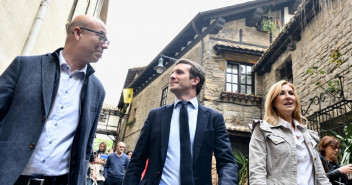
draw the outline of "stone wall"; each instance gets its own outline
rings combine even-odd
[[[223,27],[223,28],[215,37],[217,38],[240,42],[240,30],[242,30],[242,42],[245,43],[249,43],[259,45],[267,46],[270,44],[269,35],[268,33],[264,32],[260,32],[254,27],[247,27],[245,24],[247,19],[243,18],[242,19],[226,22],[226,23]]]
[[[352,82],[352,72],[351,68],[352,62],[352,15],[350,12],[352,8],[352,1],[348,0],[342,0],[340,1],[327,1],[332,4],[327,7],[322,7],[322,11],[320,12],[306,25],[301,33],[301,40],[296,43],[296,49],[293,51],[285,51],[274,63],[270,72],[265,74],[264,75],[263,82],[263,91],[266,93],[272,84],[279,80],[277,78],[278,74],[274,74],[276,69],[289,58],[292,58],[293,83],[296,85],[303,107],[306,108],[310,102],[309,99],[323,92],[323,90],[314,84],[319,81],[326,86],[327,82],[335,79],[341,74],[344,78],[343,82],[346,99],[352,99],[352,86],[350,85]],[[332,64],[330,64],[331,59],[329,55],[335,48],[339,48],[342,55],[342,59],[343,63],[340,67],[336,67]],[[318,66],[320,70],[326,71],[328,74],[320,75],[311,75],[306,73],[306,70],[313,66]],[[308,115],[318,110],[317,105],[313,105],[309,110]],[[334,102],[328,100],[328,103],[322,105],[323,108]]]
[[[0,3],[0,21],[1,25],[0,34],[0,75],[16,56],[20,55],[27,39],[31,28],[36,16],[42,0],[33,0],[24,2],[21,0],[2,0]],[[50,1],[49,6],[46,13],[37,38],[32,51],[31,55],[43,54],[51,52],[60,47],[63,47],[66,36],[66,29],[65,25],[71,10],[73,0],[68,0],[64,1]],[[78,2],[74,16],[80,14],[84,14],[88,3],[85,1],[78,1]],[[97,0],[92,0],[89,9],[88,14],[92,16]]]
[[[257,31],[255,27],[249,27],[245,26],[245,19],[234,20],[225,24],[223,29],[216,35],[210,35],[207,41],[206,60],[203,66],[206,71],[206,85],[204,99],[204,105],[214,109],[223,114],[227,129],[242,131],[248,131],[247,124],[251,123],[252,119],[259,119],[261,116],[261,112],[260,108],[262,105],[252,101],[243,99],[239,99],[235,100],[231,99],[221,99],[220,96],[221,92],[225,90],[225,73],[227,60],[254,64],[259,58],[259,56],[227,52],[220,53],[222,54],[218,56],[213,48],[217,44],[219,44],[218,38],[222,38],[221,44],[228,44],[224,40],[228,40],[230,46],[232,41],[240,42],[239,34],[239,30],[242,30],[242,44],[238,45],[246,48],[247,43],[260,46],[269,46],[269,34]]]

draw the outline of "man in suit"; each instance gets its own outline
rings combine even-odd
[[[0,181],[2,185],[12,185],[37,184],[42,181],[44,185],[85,185],[86,177],[90,155],[100,112],[105,95],[104,89],[99,80],[95,77],[93,68],[88,63],[96,62],[101,58],[104,49],[108,48],[107,32],[104,23],[99,19],[84,15],[76,17],[68,27],[65,46],[52,53],[36,56],[20,56],[15,59],[0,77],[0,174]]]
[[[198,103],[197,96],[201,90],[205,79],[205,73],[201,66],[189,60],[178,60],[171,73],[169,87],[171,92],[175,94],[176,98],[175,103],[151,110],[143,127],[132,157],[124,178],[124,185],[160,185],[212,185],[211,174],[212,153],[215,154],[220,185],[232,185],[237,184],[237,165],[234,158],[222,115],[219,113]],[[145,177],[140,181],[141,174],[149,157],[149,161]]]

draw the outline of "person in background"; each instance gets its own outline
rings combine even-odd
[[[347,165],[340,167],[338,164],[336,159],[340,148],[340,141],[336,138],[332,136],[324,136],[322,139],[318,148],[318,150],[320,154],[320,158],[322,162],[324,169],[329,180],[333,185],[341,185],[341,183],[350,185],[352,184],[352,180],[350,179],[349,181],[347,174],[351,174],[352,172],[352,164]]]
[[[103,185],[105,180],[104,173],[104,167],[106,163],[107,158],[103,156],[107,156],[106,150],[107,146],[106,142],[102,142],[99,144],[99,148],[96,153],[96,157],[94,163],[93,177],[94,177],[97,183],[97,185]]]
[[[94,167],[94,163],[96,156],[96,152],[91,152],[91,153],[88,166],[87,177],[87,185],[92,185],[93,183],[93,179],[95,179],[94,177],[92,178]]]
[[[132,151],[128,151],[126,154],[128,155],[129,159],[131,159],[133,152]]]
[[[104,173],[105,179],[106,177],[105,185],[122,185],[123,180],[127,166],[129,165],[129,161],[130,161],[127,155],[123,153],[127,145],[123,142],[119,142],[116,147],[116,152],[108,156],[108,158],[105,166]]]
[[[249,146],[249,184],[253,185],[260,184],[308,185],[328,185],[330,183],[325,173],[316,149],[319,141],[318,135],[316,132],[306,129],[302,124],[302,118],[299,98],[294,85],[284,80],[281,80],[273,85],[270,89],[266,97],[265,106],[265,113],[263,121],[255,121],[250,127],[252,134]]]
[[[77,15],[67,27],[65,45],[52,53],[33,56],[17,56],[0,77],[0,120],[1,124],[0,133],[0,185],[23,185],[39,183],[44,180],[44,184],[67,185],[85,185],[88,166],[88,160],[90,156],[100,114],[105,95],[105,91],[101,83],[94,74],[94,70],[90,63],[95,63],[102,57],[104,50],[108,48],[109,42],[106,36],[107,32],[104,22],[95,17],[84,15]],[[17,153],[10,152],[13,146],[17,147]],[[45,30],[49,35],[51,30]]]

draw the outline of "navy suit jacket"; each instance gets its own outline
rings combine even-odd
[[[32,154],[48,117],[58,88],[59,80],[59,49],[51,54],[37,56],[17,57],[10,65],[0,77],[0,185],[13,185],[24,169]],[[71,148],[70,155],[69,185],[81,185],[85,184],[88,162],[90,155],[100,112],[103,102],[105,96],[105,92],[102,85],[97,78],[93,75],[94,71],[92,67],[88,65],[86,74],[81,93],[79,122]]]
[[[237,165],[234,158],[222,115],[215,111],[199,104],[196,130],[193,147],[193,168],[195,185],[212,185],[211,174],[212,153],[214,153],[216,158],[216,162],[219,179],[219,185],[233,185],[237,184]],[[124,181],[123,185],[159,185],[167,153],[170,129],[171,118],[173,112],[174,104],[161,107],[151,110],[146,121],[142,129],[132,157],[125,175]],[[145,163],[149,157],[148,167],[144,177],[141,181],[141,174],[145,167]]]

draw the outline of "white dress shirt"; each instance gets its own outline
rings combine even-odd
[[[176,104],[181,100],[176,99],[174,104],[174,108],[171,120],[170,131],[167,153],[165,162],[161,178],[160,185],[180,185],[180,159],[181,153],[180,148],[179,117],[181,106],[181,104]],[[192,104],[188,104],[187,107],[189,122],[189,127],[191,147],[191,153],[193,157],[193,145],[196,129],[197,124],[198,108],[198,102],[196,97],[188,101]],[[161,124],[167,124],[166,122]]]
[[[70,73],[71,69],[67,64],[63,56],[61,51],[59,56],[60,64],[60,78],[58,90],[52,109],[47,121],[44,126],[36,147],[22,174],[23,175],[37,175],[56,176],[66,174],[69,172],[69,159],[70,151],[75,132],[79,121],[80,95],[87,67],[87,64],[83,69],[74,71]]]
[[[297,185],[314,185],[314,184],[313,163],[312,158],[309,153],[308,148],[305,143],[304,140],[303,133],[299,130],[304,130],[305,128],[299,124],[300,123],[295,120],[293,120],[293,122],[295,126],[295,130],[293,130],[292,126],[286,121],[280,118],[279,117],[279,121],[281,121],[286,122],[287,126],[292,129],[291,130],[294,136],[296,145],[297,166]]]

